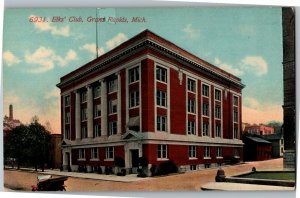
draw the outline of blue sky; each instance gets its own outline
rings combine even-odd
[[[281,8],[230,8],[212,7],[210,8],[187,8],[107,9],[102,9],[98,11],[99,16],[114,17],[128,17],[129,23],[98,23],[99,42],[99,54],[104,53],[108,51],[147,28],[157,34],[199,57],[241,78],[246,87],[243,91],[243,122],[258,123],[263,123],[274,120],[282,121],[282,112],[283,96]],[[8,106],[11,102],[14,106],[14,116],[24,123],[28,122],[33,115],[39,115],[41,123],[50,122],[54,133],[60,133],[60,124],[59,90],[56,86],[60,77],[90,61],[95,58],[95,23],[85,21],[90,16],[95,17],[96,9],[7,9],[4,15],[3,64],[4,114],[8,114]],[[29,23],[29,16],[43,16],[49,21],[55,16],[67,17],[64,22],[48,23]],[[133,16],[140,16],[146,19],[145,23],[130,23]],[[72,16],[81,17],[84,22],[72,23],[67,20]]]

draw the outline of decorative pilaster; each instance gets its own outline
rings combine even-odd
[[[80,93],[77,89],[77,91],[75,91],[75,139],[81,139],[81,131],[80,133],[81,120],[80,103]]]
[[[121,134],[121,81],[120,70],[117,74],[118,81],[117,90],[117,134]]]
[[[87,88],[87,126],[88,134],[88,138],[93,138],[93,91],[92,91],[93,89],[91,85],[88,85]]]
[[[107,87],[106,82],[103,78],[101,81],[101,134],[102,132],[103,136],[107,136],[108,135],[107,122]]]

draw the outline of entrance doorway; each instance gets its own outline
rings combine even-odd
[[[138,164],[139,166],[138,162],[139,154],[139,150],[138,149],[135,149],[131,150],[131,159],[132,161],[131,162],[133,170],[134,168],[138,168]]]

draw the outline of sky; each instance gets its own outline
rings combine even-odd
[[[96,57],[96,23],[87,21],[87,17],[95,17],[98,11],[98,17],[124,17],[128,18],[128,23],[103,22],[98,24],[98,35],[99,55],[105,53],[144,30],[148,29],[204,60],[241,78],[246,87],[242,90],[242,121],[249,123],[266,123],[272,121],[282,121],[283,117],[282,105],[283,101],[282,39],[281,14],[281,8],[263,7],[244,8],[240,7],[207,7],[203,8],[155,8],[131,9],[127,8],[83,9],[6,9],[4,14],[3,51],[3,114],[8,115],[9,103],[14,105],[14,117],[26,125],[35,114],[39,117],[42,124],[50,122],[53,133],[60,133],[60,92],[56,86],[59,82],[60,77],[78,68]],[[132,17],[144,17],[146,21],[139,23],[131,23]],[[29,22],[36,17],[41,17],[46,22]],[[72,17],[81,18],[83,22],[69,22]],[[61,22],[50,22],[57,16],[65,19]]]

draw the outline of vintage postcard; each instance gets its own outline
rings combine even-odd
[[[278,7],[182,7],[178,8],[148,8],[6,9],[4,15],[3,60],[3,87],[4,181],[5,191],[75,191],[201,191],[210,190],[241,191],[246,190],[289,191],[295,189],[295,26],[294,9]]]

